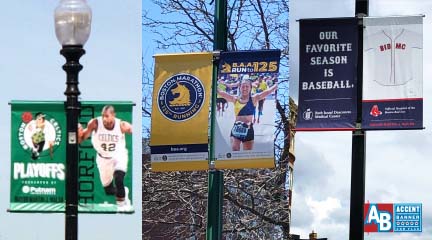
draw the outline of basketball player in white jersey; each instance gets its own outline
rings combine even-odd
[[[107,195],[115,195],[119,211],[127,211],[131,206],[130,200],[128,196],[129,191],[127,187],[124,187],[124,178],[127,170],[128,158],[128,152],[126,146],[125,133],[132,134],[132,127],[130,123],[121,120],[115,117],[115,112],[114,107],[110,105],[105,105],[102,110],[102,116],[92,119],[88,123],[87,128],[78,127],[78,137],[79,143],[91,136],[91,141],[93,146],[97,153],[96,159],[101,181]]]

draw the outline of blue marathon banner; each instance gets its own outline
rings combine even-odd
[[[409,129],[423,129],[423,91],[422,87],[423,77],[423,57],[422,16],[406,16],[404,17],[364,18],[363,76],[363,99],[362,128],[368,130]]]
[[[358,33],[357,20],[354,18],[334,18],[330,19],[306,19],[300,20],[300,50],[299,97],[297,131],[354,130],[355,124],[357,113],[357,75]]]

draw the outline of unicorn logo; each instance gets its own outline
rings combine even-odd
[[[196,116],[200,111],[204,104],[205,96],[205,90],[203,84],[200,79],[193,75],[185,73],[179,73],[181,74],[172,75],[162,83],[158,91],[157,104],[160,114],[170,121],[179,122],[186,121]]]
[[[171,101],[169,101],[169,105],[172,107],[181,106],[190,106],[191,104],[190,97],[190,93],[189,89],[185,86],[177,82],[177,87],[170,90],[173,95],[175,95],[179,94]]]
[[[231,72],[231,68],[230,64],[226,63],[225,62],[222,66],[222,68],[221,72],[224,73],[229,73]]]

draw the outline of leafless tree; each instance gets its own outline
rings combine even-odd
[[[282,50],[277,106],[278,117],[276,122],[275,145],[277,167],[273,169],[251,170],[224,170],[224,225],[223,229],[224,239],[289,239],[289,222],[290,218],[288,189],[285,185],[289,163],[290,129],[290,118],[288,94],[288,0],[228,0],[228,50],[277,49]],[[154,173],[150,171],[149,153],[143,153],[143,239],[203,239],[205,235],[207,199],[207,172],[184,172]],[[144,31],[151,32],[156,36],[153,40],[162,51],[171,52],[211,51],[213,47],[214,0],[151,0],[152,10],[144,4],[143,19]],[[148,68],[143,67],[143,118],[151,117],[151,95],[152,77]],[[143,144],[148,144],[147,139]]]

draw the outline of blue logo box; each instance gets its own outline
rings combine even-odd
[[[394,225],[393,232],[422,232],[422,204],[418,203],[407,203],[403,204],[394,204]]]

